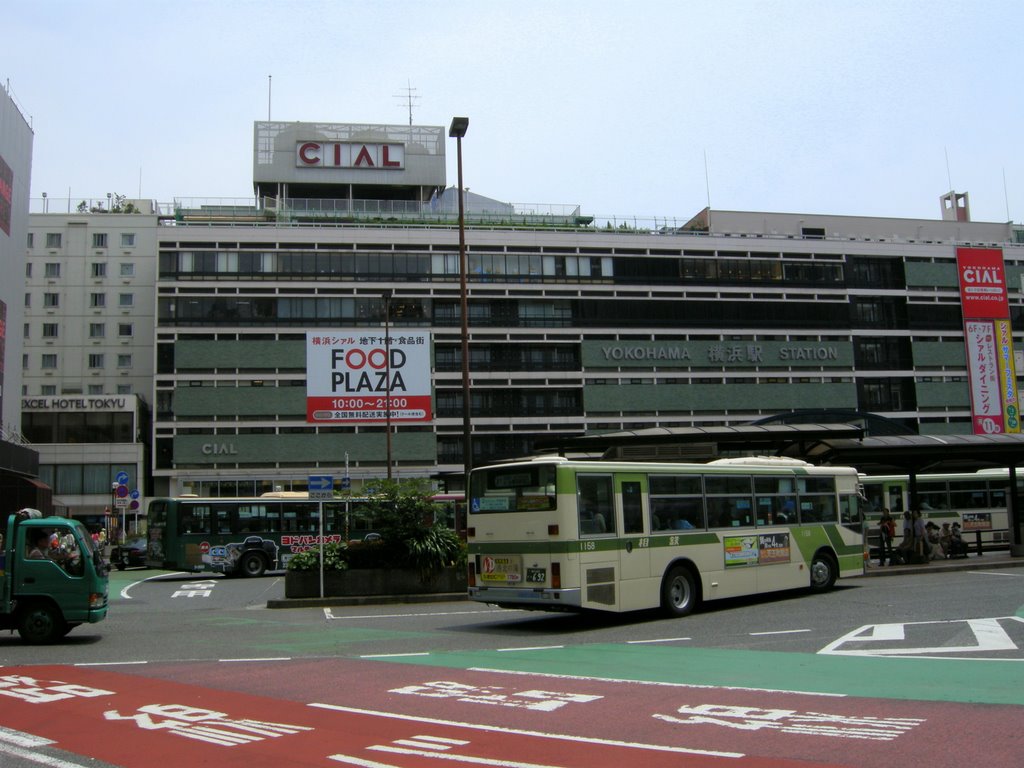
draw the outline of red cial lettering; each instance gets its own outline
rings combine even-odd
[[[301,162],[308,165],[316,165],[320,163],[320,159],[318,154],[321,148],[320,144],[313,142],[309,142],[302,144],[299,150],[299,157]]]
[[[384,144],[382,152],[382,165],[385,167],[400,167],[400,162],[396,160],[390,160],[389,155],[389,151],[390,147]]]
[[[353,165],[357,168],[364,163],[370,167],[374,167],[374,163],[369,151],[365,145],[363,145],[360,150]]]

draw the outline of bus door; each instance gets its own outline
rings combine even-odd
[[[650,595],[644,595],[652,589],[646,581],[651,575],[650,531],[645,529],[645,521],[650,519],[647,498],[647,476],[640,474],[616,474],[615,479],[615,495],[623,537],[623,542],[619,549],[619,562],[620,604],[624,609],[650,602]]]
[[[618,580],[619,574],[618,529],[612,474],[577,474],[577,511],[579,531],[580,573],[580,607],[610,610],[619,608]],[[568,585],[563,574],[563,585]]]

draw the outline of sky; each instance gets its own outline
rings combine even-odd
[[[6,0],[0,78],[34,128],[31,198],[103,199],[109,193],[167,202],[177,199],[252,198],[253,123],[258,120],[408,124],[410,99],[414,124],[448,126],[453,115],[470,117],[463,148],[464,184],[475,193],[522,205],[579,205],[585,215],[685,222],[709,203],[714,209],[940,219],[939,197],[952,189],[969,192],[973,221],[1024,221],[1022,58],[1023,3],[1018,0],[694,1],[517,0],[513,3],[471,1],[157,0]],[[448,185],[457,182],[453,139],[448,152]]]

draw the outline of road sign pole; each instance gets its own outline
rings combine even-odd
[[[325,571],[324,554],[324,506],[323,502],[318,502],[319,514],[319,542],[320,554],[319,558],[320,564],[320,572],[319,576],[320,584],[320,598],[324,599],[324,575]]]

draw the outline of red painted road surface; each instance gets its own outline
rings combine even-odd
[[[969,754],[987,768],[1018,768],[1024,758],[1019,707],[870,699],[710,687],[592,680],[343,660],[153,665],[122,669],[49,666],[0,669],[0,726],[54,741],[52,747],[128,768],[214,765],[220,768],[347,765],[362,768],[454,768],[455,764],[512,768],[618,768],[632,764],[653,768],[810,768],[830,766],[885,768],[906,762],[936,768],[963,766]]]

